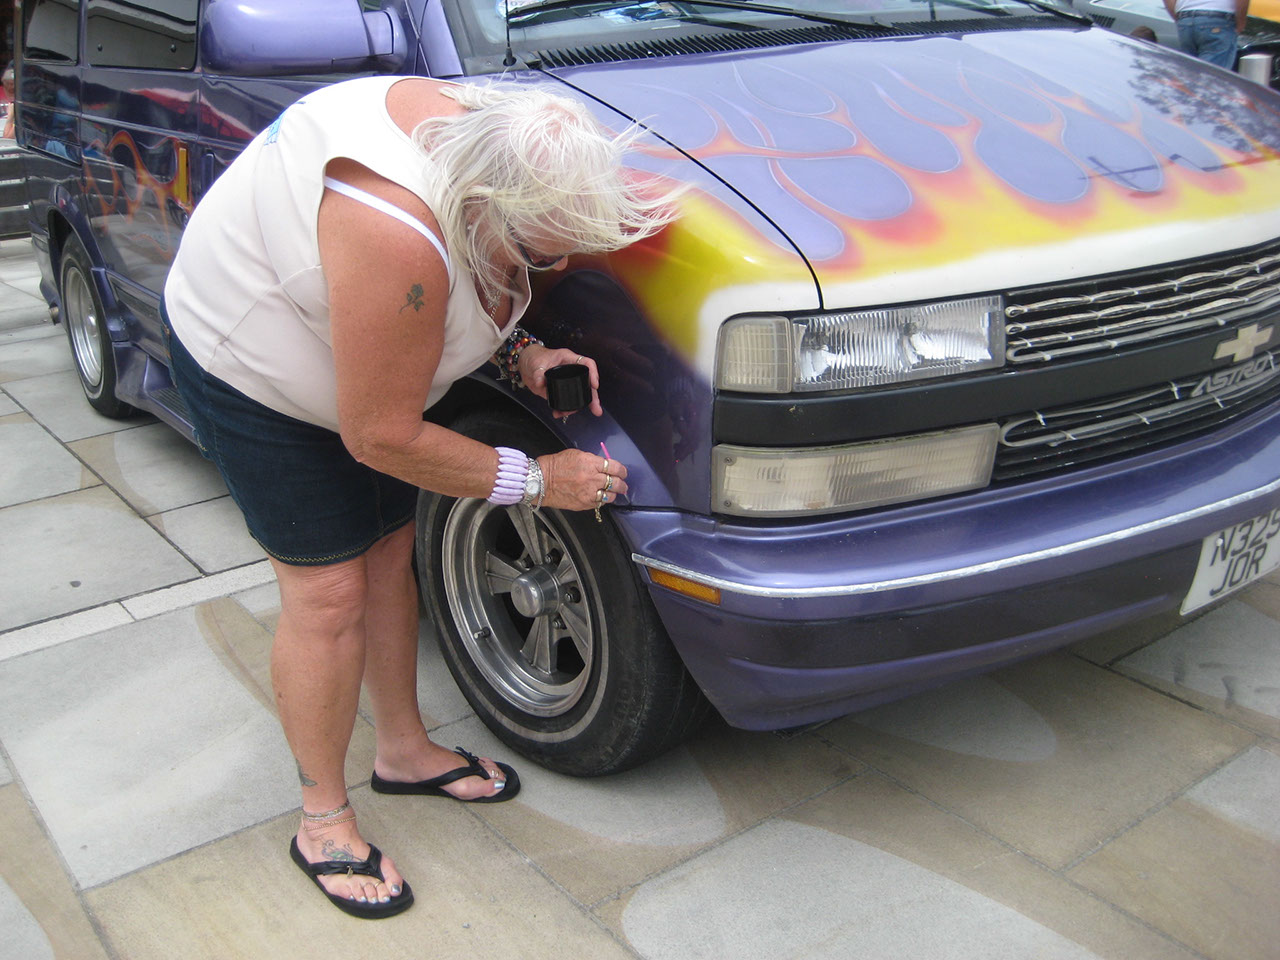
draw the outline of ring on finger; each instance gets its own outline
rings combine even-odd
[[[607,493],[605,489],[601,488],[598,492],[597,497],[597,502],[602,505],[606,502]]]
[[[606,483],[603,489],[605,493],[611,491],[613,485],[614,479],[613,475],[608,475],[606,479]]]

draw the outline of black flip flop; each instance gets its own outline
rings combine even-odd
[[[307,874],[333,904],[347,914],[366,919],[377,919],[393,916],[406,910],[414,901],[413,893],[407,881],[403,882],[400,894],[392,897],[389,902],[363,902],[346,898],[329,892],[320,881],[320,876],[335,875],[355,875],[372,877],[385,882],[381,867],[382,855],[379,849],[371,844],[368,859],[360,861],[323,861],[311,863],[302,855],[295,836],[291,841],[290,854],[295,863]]]
[[[491,779],[490,774],[480,763],[478,758],[461,747],[456,747],[454,752],[468,761],[467,766],[457,768],[432,779],[416,782],[399,782],[385,780],[374,772],[371,779],[371,787],[374,792],[387,794],[437,796],[468,803],[495,803],[510,800],[520,791],[520,778],[511,766],[500,762],[496,764],[505,776],[505,787],[496,794],[467,799],[458,797],[442,789],[446,785],[469,776],[478,776],[484,779]]]

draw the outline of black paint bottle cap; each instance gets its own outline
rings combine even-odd
[[[589,404],[591,393],[589,378],[589,368],[584,364],[573,363],[552,367],[545,372],[548,402],[552,410],[566,413],[580,410]]]

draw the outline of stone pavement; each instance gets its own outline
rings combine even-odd
[[[1276,960],[1280,941],[1280,575],[1162,639],[1120,634],[786,738],[709,726],[690,744],[641,769],[603,780],[573,780],[521,763],[524,791],[514,802],[483,807],[371,794],[372,738],[366,711],[358,722],[348,774],[366,834],[394,856],[418,895],[414,910],[380,924],[345,917],[324,901],[286,856],[297,818],[296,773],[274,718],[266,661],[278,600],[270,570],[209,464],[167,427],[150,419],[107,421],[83,401],[62,329],[49,324],[26,241],[0,242],[0,867],[0,958],[440,958],[734,960],[802,958]],[[467,709],[424,630],[421,705],[438,741],[511,759]]]

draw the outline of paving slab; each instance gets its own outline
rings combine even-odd
[[[7,506],[82,489],[101,483],[100,479],[90,471],[74,456],[69,453],[42,427],[25,414],[0,416],[0,507]]]
[[[166,424],[156,422],[126,430],[109,433],[69,443],[68,448],[81,458],[143,517],[188,505],[227,496],[227,489],[214,465],[200,454],[197,448]]]
[[[0,631],[100,605],[112,600],[192,578],[199,572],[154,530],[106,487],[94,488],[0,509],[0,583],[5,584],[6,602],[0,606]]]
[[[4,951],[6,955],[15,958],[21,957],[25,960],[55,960],[54,948],[38,922],[4,879],[0,877],[0,928],[5,931]]]
[[[225,597],[230,594],[274,581],[275,572],[267,560],[223,571],[121,600],[121,605],[136,621]]]
[[[98,413],[89,405],[82,392],[77,375],[73,372],[64,372],[10,382],[5,385],[6,391],[20,403],[31,415],[61,441],[65,442],[115,431],[129,430],[156,420],[149,415],[138,415],[125,419],[108,418]]]
[[[55,338],[41,338],[0,344],[0,382],[6,383],[74,369],[68,345]],[[30,321],[28,317],[18,316],[24,325]]]
[[[57,328],[52,326],[44,327],[35,327],[26,325],[7,329],[0,327],[0,345],[31,341],[42,340],[61,337],[61,331]],[[23,381],[10,381],[17,384]]]
[[[41,281],[38,267],[35,267],[31,275],[4,279],[5,286],[10,287],[38,301],[39,305],[44,308],[45,313],[41,320],[47,321],[49,308],[43,297],[40,286]]]
[[[581,902],[592,905],[719,843],[725,838],[851,776],[861,765],[811,737],[784,741],[772,735],[735,731],[713,724],[693,741],[636,769],[608,777],[585,779],[560,776],[528,762],[515,763],[522,780],[522,792],[513,802],[477,807],[475,812],[540,867],[543,872]],[[442,745],[460,744],[483,756],[519,761],[474,718],[431,734]]]
[[[49,323],[34,326],[29,323],[19,323],[14,326],[7,327],[0,321],[0,344],[4,344],[53,338],[65,338],[61,328]]]
[[[436,799],[382,796],[363,788],[350,792],[365,836],[392,858],[415,891],[415,904],[404,915],[374,924],[340,913],[319,892],[288,858],[287,848],[298,821],[287,815],[89,892],[86,897],[116,954],[134,960],[248,960],[337,956],[391,960],[473,960],[477,957],[508,957],[535,960],[581,957],[593,960],[634,960],[634,955],[507,844],[484,827],[464,805]],[[248,875],[254,882],[232,882]]]
[[[0,821],[5,827],[5,841],[0,846],[0,949],[0,955],[15,960],[32,960],[43,957],[77,960],[106,960],[107,956],[77,895],[73,881],[65,870],[62,859],[47,838],[16,785],[0,787]]]
[[[39,266],[34,257],[33,251],[15,251],[13,256],[0,257],[0,281],[7,283],[28,278],[39,278],[41,275]]]
[[[1172,960],[1193,954],[921,798],[873,773],[866,773],[780,816],[744,832],[597,909],[645,960],[784,960],[825,957],[891,960],[912,956],[932,960]]]
[[[295,766],[271,708],[271,694],[255,681],[254,668],[237,659],[245,647],[270,648],[259,624],[228,600],[212,614],[197,608],[126,626],[0,663],[0,697],[8,706],[0,720],[0,735],[15,769],[79,886],[94,886],[298,807]],[[361,778],[367,778],[369,736],[362,735]]]
[[[1250,744],[1255,738],[1244,730],[1065,653],[1030,660],[990,676],[963,681],[920,696],[854,715],[821,729],[822,736],[970,822],[1056,869],[1090,852]]]
[[[1273,574],[1241,594],[1241,601],[1246,603],[1280,623],[1280,574]]]
[[[134,622],[134,619],[120,603],[107,603],[85,610],[0,633],[0,661],[96,633],[121,625]]]
[[[272,635],[237,602],[228,597],[221,597],[181,611],[180,615],[193,617],[198,633],[227,675],[274,717],[276,713],[270,670]],[[347,782],[353,784],[369,780],[376,750],[372,724],[361,721],[356,724],[348,754],[346,772]],[[295,765],[290,757],[288,768],[290,786],[296,791]]]
[[[279,583],[272,579],[272,582],[234,593],[232,597],[269,631],[274,634],[278,623],[281,610]]]
[[[8,766],[3,757],[0,757],[0,787],[4,787],[13,782],[13,778]]]
[[[0,295],[0,330],[6,331],[31,327],[41,324],[50,324],[50,312],[48,306],[40,296],[35,296],[6,284],[3,295]],[[32,285],[38,290],[38,279],[18,281]]]
[[[1243,600],[1233,600],[1172,634],[1116,662],[1116,669],[1268,736],[1280,738],[1280,622]]]
[[[1280,822],[1275,813],[1275,799],[1280,796],[1280,760],[1271,747],[1253,747],[1166,807],[1083,862],[1070,873],[1073,879],[1148,923],[1168,931],[1213,960],[1274,960],[1280,937],[1280,911],[1276,910],[1280,879]]]
[[[0,390],[0,417],[5,417],[22,412],[22,407],[6,393]]]
[[[168,511],[152,516],[149,522],[207,574],[266,559],[266,553],[248,532],[241,512],[228,495]]]

